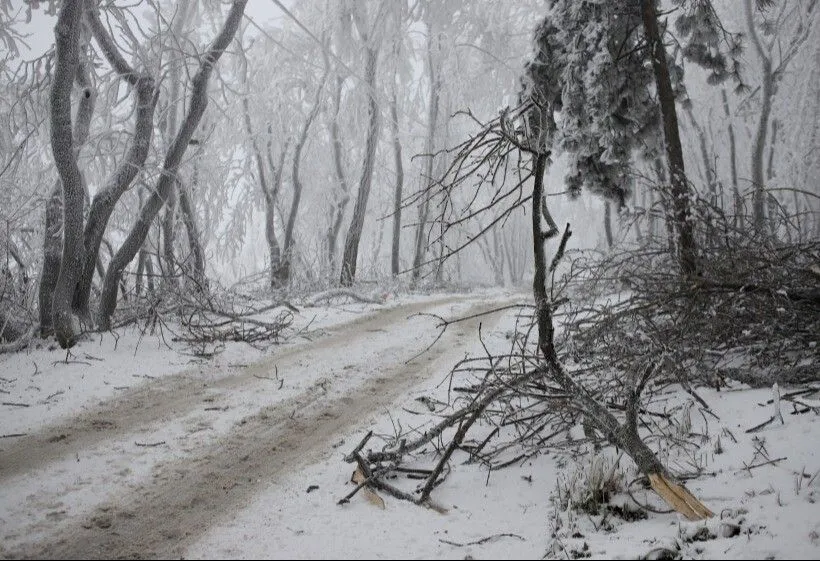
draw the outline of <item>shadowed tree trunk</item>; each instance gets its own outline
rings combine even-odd
[[[99,325],[101,329],[109,329],[117,301],[116,295],[117,287],[126,267],[134,258],[142,246],[153,221],[161,209],[174,186],[177,170],[183,156],[208,104],[208,82],[215,65],[232,40],[241,21],[247,0],[234,0],[224,25],[214,42],[205,54],[201,56],[199,68],[192,80],[192,88],[190,102],[184,121],[167,152],[156,188],[140,211],[138,219],[119,250],[112,259],[103,283],[99,313]]]
[[[376,92],[376,80],[379,51],[378,46],[371,46],[366,47],[365,79],[369,100],[368,105],[369,123],[361,178],[352,218],[345,241],[340,280],[341,286],[351,286],[355,279],[359,244],[363,228],[365,215],[371,186],[380,126],[380,120],[379,109]],[[368,45],[366,36],[362,41]]]
[[[655,0],[641,0],[642,16],[645,34],[650,51],[650,57],[655,77],[660,107],[665,144],[666,160],[671,188],[672,206],[674,210],[674,224],[677,235],[677,257],[681,272],[686,277],[697,273],[697,249],[693,231],[691,211],[690,191],[686,177],[674,94],[671,83],[665,50],[659,28]]]
[[[608,249],[612,249],[614,242],[612,229],[611,206],[610,201],[604,201],[604,218],[603,216],[605,235]],[[640,233],[639,236],[640,239]]]

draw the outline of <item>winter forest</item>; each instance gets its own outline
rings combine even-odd
[[[793,0],[0,0],[0,558],[176,558],[813,559],[820,557],[820,58],[820,1]]]

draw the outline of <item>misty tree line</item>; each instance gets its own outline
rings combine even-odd
[[[1,334],[9,342],[35,330],[70,347],[83,330],[109,329],[118,304],[148,295],[208,293],[216,265],[238,259],[253,239],[264,239],[265,284],[276,291],[302,283],[352,285],[362,272],[443,281],[461,274],[460,250],[474,249],[497,283],[520,282],[532,268],[530,219],[548,216],[542,180],[553,160],[566,168],[565,187],[571,196],[586,191],[606,198],[605,231],[612,242],[611,206],[633,210],[629,235],[641,240],[664,235],[683,275],[699,274],[704,247],[694,232],[701,198],[727,216],[734,230],[775,237],[817,236],[817,153],[803,148],[817,146],[820,72],[815,1],[745,2],[736,30],[723,24],[711,1],[673,0],[673,18],[648,0],[627,3],[541,2],[398,0],[301,2],[293,10],[274,0],[283,28],[265,28],[246,13],[247,2],[148,2],[137,8],[86,0],[22,3],[0,0],[3,92],[0,134],[3,267]],[[55,46],[35,60],[17,61],[23,21],[38,9],[56,15]],[[456,148],[478,123],[491,123],[507,154],[492,153],[483,163],[499,162],[491,172],[468,164]],[[699,109],[699,99],[689,99],[682,79],[686,64],[697,64],[720,95],[720,119]],[[534,56],[522,69],[519,46],[534,44]],[[809,63],[808,75],[795,82],[795,66]],[[528,157],[514,166],[506,156],[514,151]],[[750,64],[741,65],[741,42]],[[536,188],[523,189],[534,174]],[[746,143],[744,129],[755,130]]]

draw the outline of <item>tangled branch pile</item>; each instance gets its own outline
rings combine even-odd
[[[697,386],[725,387],[732,380],[760,386],[817,379],[817,335],[820,331],[820,302],[817,284],[818,243],[761,243],[749,235],[712,246],[698,278],[687,280],[674,272],[667,247],[645,247],[606,255],[574,253],[567,275],[550,283],[552,315],[561,322],[553,337],[554,360],[539,350],[536,307],[521,309],[510,349],[501,355],[485,348],[485,356],[464,359],[452,370],[446,406],[435,411],[444,418],[433,424],[384,436],[381,448],[363,451],[374,435],[370,435],[347,457],[366,476],[356,489],[369,486],[418,504],[431,505],[430,492],[444,481],[454,460],[481,464],[491,471],[520,463],[544,453],[582,454],[609,444],[625,447],[658,492],[668,492],[673,507],[678,490],[670,480],[652,481],[652,473],[667,474],[665,466],[657,467],[658,450],[683,452],[696,446],[684,424],[694,406],[704,415],[710,415],[709,405],[697,394]],[[423,480],[417,487],[401,482],[406,478]],[[636,438],[647,446],[627,448]],[[676,473],[673,477],[699,475]]]

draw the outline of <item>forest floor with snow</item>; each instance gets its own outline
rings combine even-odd
[[[696,388],[711,410],[693,407],[686,437],[701,445],[676,451],[668,463],[674,472],[701,474],[685,483],[717,516],[705,522],[686,522],[678,514],[636,513],[635,502],[658,504],[643,490],[617,494],[599,515],[556,509],[555,492],[579,479],[591,460],[560,449],[492,473],[456,454],[449,477],[433,493],[439,512],[383,495],[383,505],[359,492],[347,504],[336,504],[355,487],[350,481],[353,467],[342,460],[369,430],[387,435],[431,426],[447,399],[449,370],[464,356],[506,350],[515,325],[515,312],[508,310],[450,325],[438,340],[437,317],[463,317],[530,300],[526,293],[483,290],[460,294],[389,297],[384,304],[335,303],[323,306],[301,306],[281,343],[262,351],[241,343],[229,343],[208,359],[161,332],[143,333],[134,326],[83,340],[68,353],[52,345],[0,357],[0,558],[413,558],[424,559],[633,558],[672,553],[681,558],[756,559],[820,558],[820,385],[779,388],[782,396],[801,390],[797,399],[772,401],[772,390],[738,386],[720,391]],[[626,484],[636,475],[628,457],[620,458]],[[779,402],[783,419],[747,433],[772,417]],[[669,401],[685,399],[685,393],[670,391]]]

